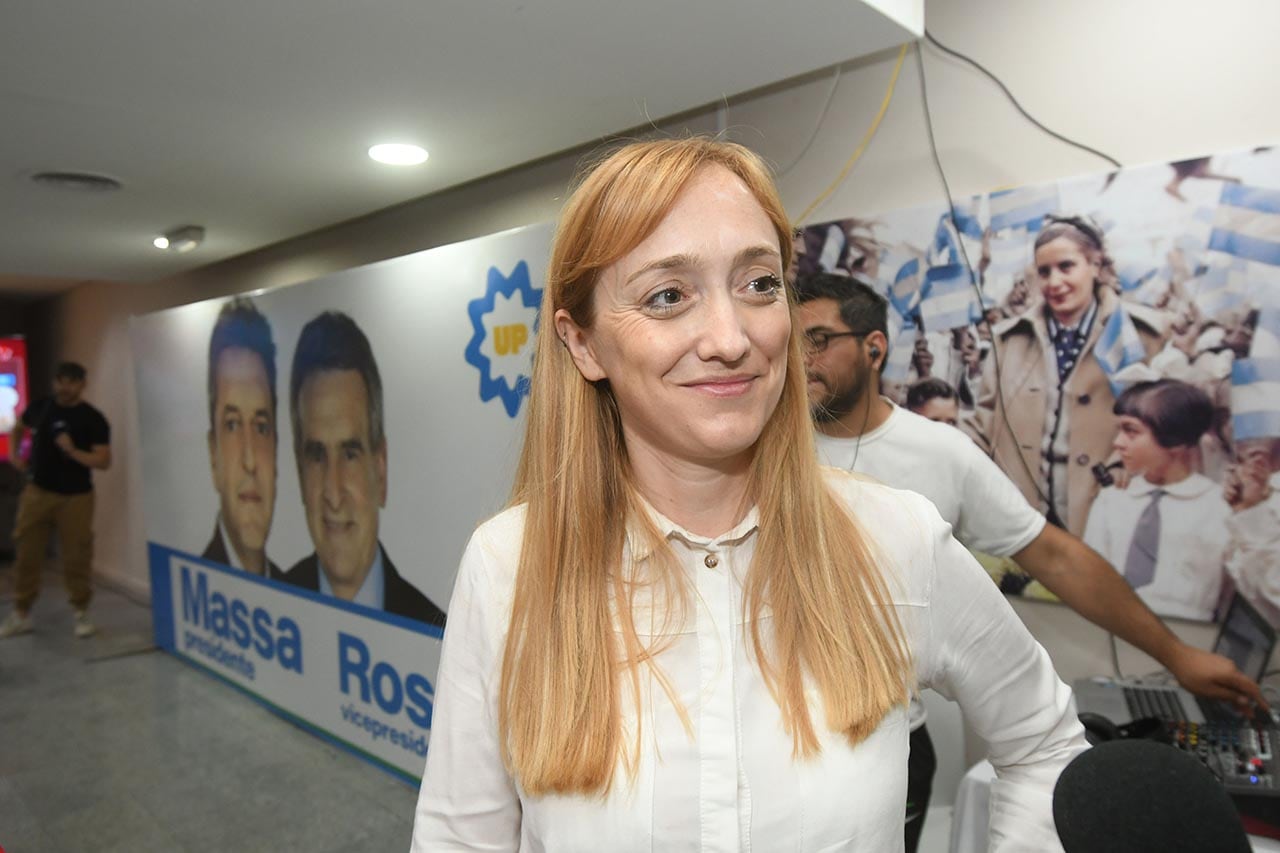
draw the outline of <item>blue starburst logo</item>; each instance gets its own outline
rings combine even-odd
[[[480,398],[485,403],[498,396],[511,419],[517,416],[522,399],[529,392],[534,336],[537,330],[538,312],[542,297],[542,289],[532,287],[527,263],[521,260],[508,277],[495,267],[488,269],[486,296],[468,302],[468,311],[474,332],[465,351],[465,360],[480,371]]]

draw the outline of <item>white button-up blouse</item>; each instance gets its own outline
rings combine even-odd
[[[902,851],[909,733],[905,705],[890,712],[870,737],[852,748],[840,733],[827,731],[816,690],[810,711],[823,748],[815,759],[796,760],[778,708],[760,674],[742,615],[743,578],[751,562],[760,523],[754,510],[736,528],[717,538],[700,537],[653,513],[693,588],[689,619],[658,660],[694,724],[691,739],[666,694],[650,678],[643,700],[643,746],[634,778],[620,768],[608,796],[528,796],[507,773],[500,756],[497,710],[498,683],[525,517],[519,506],[497,516],[477,529],[463,557],[449,611],[435,698],[432,735],[415,818],[412,851],[782,851]],[[999,851],[1060,849],[1051,817],[1052,787],[1065,764],[1086,746],[1069,689],[1057,678],[1049,659],[932,505],[919,496],[830,470],[827,477],[873,542],[912,655],[918,682],[958,701],[971,727],[990,744],[989,758],[1000,777],[992,789],[991,848]],[[634,733],[634,705],[623,701],[624,737]],[[629,544],[625,557],[633,570],[646,557]]]

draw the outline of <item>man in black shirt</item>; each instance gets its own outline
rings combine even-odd
[[[65,583],[75,615],[75,635],[84,639],[96,631],[87,614],[91,592],[93,489],[90,469],[106,470],[111,464],[109,424],[100,412],[81,398],[86,384],[86,368],[74,362],[62,362],[55,371],[54,395],[28,405],[12,432],[13,463],[21,470],[30,469],[30,479],[21,496],[13,535],[17,556],[14,564],[16,579],[15,608],[0,626],[0,639],[31,631],[30,610],[37,597],[48,537],[56,527],[59,537]],[[17,451],[28,429],[34,432],[30,460],[23,460]]]

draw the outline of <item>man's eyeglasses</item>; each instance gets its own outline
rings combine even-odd
[[[865,335],[855,332],[833,332],[821,329],[813,329],[804,331],[804,338],[802,342],[804,350],[809,353],[820,353],[826,350],[833,339],[844,337],[865,337]]]

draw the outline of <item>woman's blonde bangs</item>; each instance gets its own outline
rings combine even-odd
[[[650,235],[669,212],[688,182],[705,166],[719,164],[741,178],[776,228],[784,270],[789,264],[792,251],[789,222],[765,165],[756,154],[737,144],[695,137],[683,139],[631,143],[608,154],[584,170],[560,220],[548,272],[547,289],[555,308],[565,308],[580,325],[590,325],[589,297],[598,273],[632,251]]]

